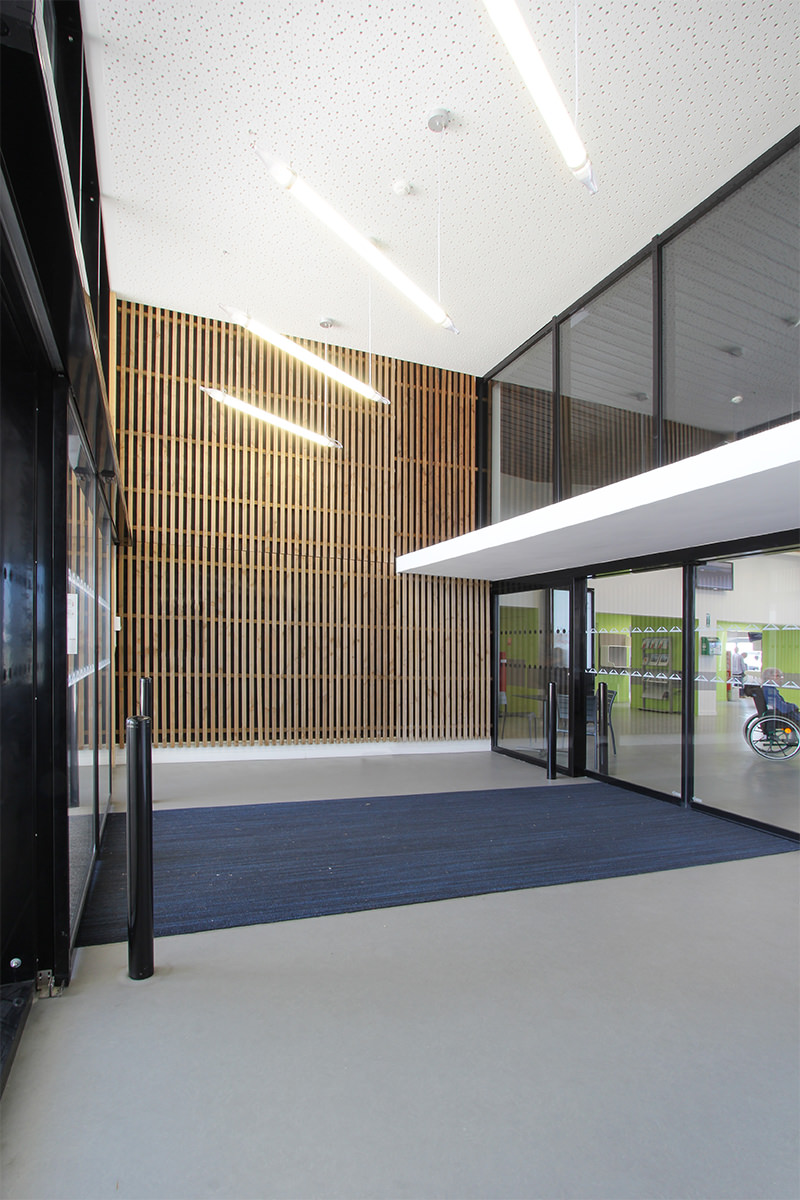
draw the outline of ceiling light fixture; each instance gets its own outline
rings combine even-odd
[[[223,309],[230,321],[241,326],[253,334],[323,374],[332,380],[372,401],[388,405],[389,401],[369,385],[346,373],[290,339],[251,319],[247,313],[222,305]]]
[[[335,448],[342,448],[342,443],[322,434],[311,431],[239,399],[223,391],[218,389],[201,386],[201,390],[217,401],[242,413],[277,427],[282,430],[324,446]]]
[[[451,318],[443,308],[423,292],[416,284],[394,265],[372,241],[360,233],[284,163],[276,159],[262,146],[256,144],[256,151],[267,166],[274,181],[286,190],[332,230],[363,259],[409,299],[434,322],[451,332],[458,332]]]
[[[508,50],[540,113],[573,175],[593,194],[598,191],[598,183],[585,147],[571,119],[523,18],[514,0],[483,0],[484,6]]]

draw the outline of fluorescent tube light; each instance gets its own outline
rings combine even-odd
[[[385,254],[366,237],[359,232],[284,163],[276,159],[262,146],[257,144],[256,151],[267,166],[274,181],[286,190],[335,233],[342,240],[373,268],[417,306],[425,315],[448,331],[459,333],[453,321],[442,307],[427,295],[409,278],[387,258]]]
[[[483,0],[484,6],[509,52],[558,148],[575,177],[594,194],[598,189],[598,185],[588,154],[544,63],[527,26],[514,0]]]
[[[242,413],[277,427],[285,431],[324,446],[341,448],[343,444],[327,436],[309,430],[241,400],[221,390],[201,386],[201,390],[217,401],[237,410]]]
[[[221,305],[230,321],[243,327],[253,334],[323,374],[332,380],[372,401],[389,405],[389,401],[367,383],[363,383],[290,339],[251,319],[247,313]]]

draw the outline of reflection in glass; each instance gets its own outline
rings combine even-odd
[[[800,171],[800,149],[794,148],[665,246],[663,253],[665,342],[665,433],[664,462],[671,462],[800,415],[800,330],[797,326],[800,289],[800,209],[797,202],[797,182]]]
[[[549,682],[554,681],[559,699],[557,761],[567,766],[569,754],[569,649],[570,615],[569,592],[562,589],[539,589],[500,596],[498,612],[497,715],[497,746],[546,759],[546,705]]]
[[[599,577],[589,580],[593,617],[587,646],[587,769],[596,769],[596,740],[592,705],[598,683],[607,684],[610,709],[608,775],[662,792],[679,795],[681,782],[682,572],[679,568],[660,570]]]
[[[74,933],[91,867],[95,845],[96,694],[96,609],[94,488],[95,478],[76,426],[70,413],[68,430],[67,535],[68,790],[71,929]]]
[[[493,386],[493,424],[492,519],[497,522],[553,503],[552,462],[553,395],[552,390],[552,337],[548,334],[499,375]]]
[[[104,505],[99,503],[97,529],[97,688],[98,793],[97,797],[101,826],[106,814],[111,792],[112,749],[111,745],[112,731],[112,570],[113,558],[112,525]]]
[[[697,626],[695,636],[697,671],[695,682],[695,801],[800,832],[800,755],[761,757],[745,740],[745,725],[757,712],[758,689],[777,672],[778,691],[784,708],[800,704],[800,551],[734,559],[732,577],[725,589],[703,587],[704,575],[699,570],[696,597]]]
[[[652,468],[652,266],[649,258],[560,325],[561,465],[563,499],[578,495]]]

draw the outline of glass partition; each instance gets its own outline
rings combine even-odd
[[[68,676],[67,734],[68,762],[68,815],[71,930],[74,934],[93,861],[95,847],[97,746],[96,715],[96,575],[95,476],[76,423],[70,411],[68,422],[67,533],[67,654]]]
[[[588,582],[592,619],[587,642],[587,686],[586,769],[597,769],[597,742],[593,701],[599,682],[607,684],[610,712],[608,775],[645,787],[679,797],[681,782],[682,646],[682,569],[673,568],[590,578]]]
[[[561,461],[562,495],[565,499],[637,474],[652,467],[652,382],[653,362],[652,339],[652,266],[649,258],[560,325]]]
[[[695,682],[695,802],[800,832],[800,745],[793,729],[800,698],[800,551],[794,551],[735,559],[726,564],[709,564],[710,569],[697,568],[695,647],[698,667]],[[758,710],[764,704],[779,717],[788,716],[789,720],[758,725]]]
[[[553,413],[552,333],[525,349],[493,378],[493,521],[500,520],[625,479],[800,416],[800,309],[800,206],[798,202],[800,148],[794,147],[738,186],[736,190],[672,236],[655,237],[646,259],[557,323],[560,409]],[[661,409],[657,411],[653,335],[657,317],[660,321]],[[653,270],[660,270],[661,312],[654,312]]]
[[[800,269],[800,208],[797,195],[800,172],[800,150],[794,148],[666,245],[663,252],[665,400],[664,462],[671,462],[800,415],[800,377],[798,373]]]
[[[546,760],[546,705],[549,682],[555,682],[558,702],[557,762],[565,767],[569,760],[569,673],[570,593],[563,589],[536,589],[529,591],[501,595],[498,599],[497,649],[498,655],[495,677],[497,681],[497,746]]]
[[[97,539],[97,733],[98,775],[97,798],[100,830],[109,805],[112,787],[113,703],[112,657],[113,635],[112,621],[113,571],[113,558],[112,523],[103,502],[98,504]]]
[[[541,339],[499,376],[493,386],[492,406],[493,424],[492,519],[497,522],[553,503],[552,429],[553,425],[552,354],[552,337],[548,335]]]

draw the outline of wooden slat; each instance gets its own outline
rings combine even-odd
[[[317,375],[235,327],[120,301],[117,306],[115,379],[120,451],[134,536],[133,546],[122,550],[119,574],[123,623],[119,655],[118,736],[134,707],[139,674],[152,673],[156,681],[156,744],[272,743],[488,737],[488,588],[484,584],[395,576],[394,555],[472,528],[476,471],[474,439],[475,381],[468,376],[375,357],[372,380],[392,406],[375,406],[335,384],[328,387],[328,431],[345,445],[340,452],[318,447],[226,410],[200,391],[200,385],[219,386],[311,428],[324,428],[326,390]],[[357,351],[328,347],[329,360],[363,379],[370,373],[367,357]]]

